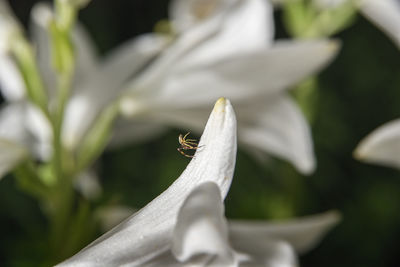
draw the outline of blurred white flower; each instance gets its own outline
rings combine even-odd
[[[178,35],[169,47],[165,49],[172,38],[155,34],[144,35],[118,48],[103,60],[98,59],[88,36],[80,24],[75,28],[72,35],[76,56],[76,68],[70,100],[67,104],[62,132],[63,145],[74,152],[81,144],[86,134],[106,105],[115,100],[120,94],[125,93],[121,106],[124,113],[132,117],[131,121],[117,120],[113,144],[148,138],[157,134],[170,125],[189,128],[200,132],[211,102],[222,95],[230,97],[237,105],[239,120],[239,139],[249,151],[260,150],[289,160],[303,173],[311,173],[315,166],[310,130],[301,112],[288,95],[285,89],[325,66],[338,50],[338,44],[333,41],[324,40],[301,42],[273,42],[273,20],[271,6],[265,0],[233,1],[211,0],[177,1],[171,5],[172,21]],[[48,5],[38,4],[33,8],[31,31],[37,54],[39,68],[48,92],[50,108],[55,105],[56,85],[56,75],[51,63],[48,23],[53,14]],[[8,102],[25,101],[23,80],[11,58],[0,60],[0,78],[2,92]],[[39,111],[34,111],[28,128],[35,138],[41,159],[51,156],[51,143],[52,135],[49,124]]]
[[[290,161],[303,173],[310,173],[316,168],[309,126],[297,106],[288,95],[287,89],[308,76],[315,73],[327,64],[338,51],[338,42],[326,40],[302,41],[273,41],[273,26],[272,9],[268,2],[263,0],[233,1],[213,0],[197,0],[189,1],[177,0],[172,2],[171,9],[172,22],[177,36],[170,46],[137,78],[131,82],[121,104],[122,112],[136,123],[126,123],[132,132],[144,125],[158,125],[183,127],[199,132],[206,119],[207,110],[212,100],[223,95],[231,99],[236,105],[238,117],[238,139],[249,151],[260,150]],[[129,130],[125,129],[121,134],[117,131],[114,138],[115,142],[123,142]],[[152,133],[153,129],[149,127],[143,134]]]
[[[217,101],[208,121],[199,143],[200,147],[182,175],[164,192],[142,209],[89,245],[77,254],[57,266],[186,266],[190,265],[207,266],[232,266],[253,264],[259,266],[296,266],[296,255],[291,245],[303,252],[315,244],[324,232],[337,222],[338,216],[335,212],[291,223],[277,224],[267,224],[260,222],[249,222],[233,221],[229,223],[225,220],[223,201],[230,187],[234,170],[236,154],[236,121],[233,109],[229,101],[222,98]]]
[[[79,146],[81,139],[76,140],[74,132],[82,132],[81,128],[88,129],[101,111],[102,107],[117,95],[123,82],[139,69],[142,64],[146,64],[154,55],[160,51],[164,43],[164,39],[153,36],[144,36],[116,50],[102,61],[98,60],[93,46],[85,30],[78,24],[74,29],[72,35],[76,56],[76,65],[71,99],[67,106],[62,135],[64,145],[72,151]],[[0,50],[0,90],[6,102],[0,112],[0,124],[9,126],[2,129],[0,136],[1,147],[0,154],[4,156],[17,154],[21,156],[9,157],[7,161],[3,161],[0,175],[6,173],[22,159],[21,148],[24,150],[23,156],[30,155],[41,160],[46,160],[50,158],[52,153],[52,132],[50,123],[38,108],[29,103],[26,94],[26,87],[22,76],[13,57],[8,53],[10,49]],[[53,109],[56,101],[57,89],[57,75],[52,64],[50,39],[48,27],[54,14],[49,5],[39,3],[33,7],[30,27],[32,40],[36,53],[39,70],[49,97],[49,108]],[[9,44],[10,29],[9,25],[15,25],[14,29],[19,27],[6,1],[0,0],[0,44]],[[8,120],[12,109],[15,113],[15,121]],[[90,100],[86,103],[80,95],[90,95]],[[27,138],[20,139],[19,136],[29,136],[29,142]],[[102,97],[92,97],[97,94]]]
[[[365,138],[361,141],[354,152],[354,155],[357,159],[368,162],[397,168],[400,169],[400,159],[399,155],[400,151],[400,119],[395,120],[385,124],[376,129]]]
[[[392,39],[400,49],[400,2],[397,0],[362,0],[360,3],[360,9],[364,16],[365,16],[374,23]]]

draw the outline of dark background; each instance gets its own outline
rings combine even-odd
[[[226,213],[228,218],[267,219],[278,219],[312,214],[332,209],[340,210],[344,220],[326,236],[319,246],[301,258],[301,264],[306,267],[361,266],[399,266],[400,212],[400,173],[392,169],[364,164],[352,159],[352,152],[360,140],[381,124],[400,116],[400,52],[387,37],[362,17],[358,16],[354,25],[334,37],[342,41],[342,49],[335,61],[319,75],[318,103],[313,131],[318,167],[314,174],[307,177],[298,174],[290,164],[275,159],[269,164],[260,164],[244,152],[239,150],[234,180],[226,201]],[[105,193],[101,200],[105,203],[116,201],[134,207],[142,207],[166,188],[181,173],[188,161],[176,152],[177,136],[183,130],[171,129],[168,133],[148,143],[128,147],[107,153],[100,159],[99,168]],[[47,227],[37,203],[29,197],[19,192],[11,176],[0,181],[0,265],[21,266],[35,266],[46,247],[37,244]],[[102,54],[136,35],[152,31],[154,24],[161,19],[167,18],[168,1],[154,0],[109,1],[105,0],[95,0],[80,13],[80,19],[88,29]],[[36,1],[13,0],[11,4],[20,19],[27,25],[30,9]],[[277,37],[286,37],[279,11],[276,16]]]

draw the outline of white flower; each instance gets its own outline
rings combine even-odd
[[[66,120],[63,127],[62,137],[64,146],[72,151],[79,146],[82,139],[76,140],[74,132],[82,132],[81,128],[88,129],[107,102],[115,97],[124,81],[140,68],[141,64],[145,64],[160,50],[164,43],[162,38],[144,36],[116,50],[109,56],[100,62],[96,55],[95,50],[85,30],[78,24],[72,32],[72,36],[76,54],[76,66],[72,91],[72,96],[65,113]],[[20,160],[29,155],[42,160],[50,159],[52,152],[52,132],[50,123],[44,115],[34,106],[29,103],[26,94],[25,83],[14,59],[7,51],[0,53],[0,83],[2,95],[6,101],[0,112],[0,124],[9,126],[3,128],[0,134],[0,142],[4,145],[0,146],[0,157],[9,157],[2,164],[0,175],[4,174],[13,168]],[[42,3],[33,6],[32,19],[30,27],[32,40],[36,53],[39,70],[49,97],[49,104],[50,110],[54,107],[57,90],[56,75],[52,65],[51,56],[50,38],[48,29],[50,21],[54,15],[50,7]],[[17,23],[6,1],[1,0],[0,5],[0,44],[9,42],[9,31],[5,31],[5,26]],[[86,95],[91,93],[90,101],[82,103],[85,107],[81,108],[82,101],[76,100],[80,94]],[[17,112],[14,124],[9,124],[10,109]],[[24,137],[21,141],[18,136],[30,136],[29,141]],[[98,96],[100,91],[101,97],[93,97],[93,94]],[[23,156],[20,152],[22,147],[24,151]],[[10,157],[15,154],[22,156]],[[78,113],[80,118],[74,115]]]
[[[157,134],[170,125],[189,128],[194,131],[201,131],[210,103],[222,95],[226,95],[237,104],[239,119],[239,139],[250,152],[259,149],[289,160],[302,172],[309,173],[316,167],[309,128],[302,114],[286,92],[287,88],[323,67],[333,57],[338,47],[336,42],[324,40],[304,42],[272,41],[273,31],[272,10],[265,0],[233,1],[209,0],[209,10],[197,10],[205,0],[196,0],[187,5],[186,1],[175,1],[173,6],[173,22],[179,32],[177,39],[165,50],[170,38],[154,34],[142,36],[118,48],[101,61],[97,58],[89,37],[80,25],[75,28],[72,35],[76,54],[76,68],[71,95],[66,108],[62,134],[63,145],[71,152],[79,148],[86,134],[103,109],[123,93],[127,92],[122,103],[123,110],[134,118],[130,121],[117,121],[113,144],[134,140],[137,141]],[[39,4],[33,8],[31,31],[37,54],[39,68],[49,95],[50,107],[54,106],[56,91],[56,76],[51,64],[49,38],[47,28],[53,13],[47,5]],[[25,92],[21,77],[13,61],[8,58],[0,62],[0,80],[3,94],[10,103],[23,100]],[[51,154],[52,133],[46,120],[38,110],[34,114],[35,120],[28,120],[30,133],[34,138],[40,158],[48,158]],[[188,11],[193,13],[188,23],[184,17]]]
[[[230,187],[234,170],[236,154],[236,119],[229,101],[222,98],[217,101],[211,114],[199,143],[200,147],[194,157],[180,177],[164,192],[142,209],[89,245],[77,254],[57,266],[186,266],[193,265],[206,266],[245,265],[252,264],[256,266],[296,266],[296,258],[292,246],[302,252],[314,245],[325,231],[338,221],[337,213],[326,214],[319,217],[304,219],[292,223],[276,224],[268,224],[261,222],[225,221],[223,201]]]
[[[400,49],[400,2],[397,0],[362,0],[360,4],[360,9],[363,14],[380,28],[394,41]]]
[[[370,134],[360,142],[355,151],[354,154],[356,158],[367,162],[374,163],[397,168],[400,168],[400,119],[398,119],[387,123],[381,126]]]
[[[238,117],[239,141],[249,150],[261,150],[291,161],[302,173],[311,173],[315,167],[315,161],[309,127],[297,106],[287,94],[286,89],[319,70],[330,61],[339,48],[337,42],[326,40],[302,41],[285,41],[273,42],[273,26],[272,9],[266,0],[234,1],[208,0],[178,1],[172,2],[172,22],[178,34],[177,38],[151,66],[129,85],[130,91],[126,93],[121,105],[123,113],[135,122],[143,124],[170,125],[187,128],[199,132],[206,117],[206,112],[212,100],[223,95],[231,99],[236,105]],[[131,129],[138,129],[140,125],[129,123]],[[117,142],[123,142],[122,137],[116,132]]]

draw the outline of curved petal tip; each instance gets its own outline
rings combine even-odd
[[[400,159],[398,158],[398,154],[400,150],[400,119],[395,120],[385,124],[375,130],[362,140],[354,151],[353,153],[353,157],[361,161],[383,165],[393,167],[400,168]]]
[[[229,100],[225,99],[227,98],[222,97],[220,98],[216,101],[216,102],[214,106],[214,112],[223,112],[225,111],[225,107],[227,103],[227,101],[230,105]]]

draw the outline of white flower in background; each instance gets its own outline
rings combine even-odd
[[[176,38],[168,48],[137,78],[130,82],[129,89],[122,101],[122,112],[136,123],[124,123],[130,127],[118,127],[114,140],[121,143],[125,138],[129,139],[129,132],[134,132],[144,124],[149,129],[142,134],[154,133],[153,128],[148,124],[182,127],[199,132],[205,120],[208,108],[212,100],[223,95],[231,99],[237,108],[239,141],[249,150],[264,151],[292,162],[300,172],[309,173],[315,169],[315,162],[311,137],[309,127],[300,110],[288,94],[287,89],[308,76],[315,73],[327,64],[337,52],[338,46],[337,42],[326,40],[302,41],[273,41],[273,26],[272,9],[268,2],[263,0],[233,1],[213,0],[195,0],[191,1],[175,0],[171,5],[172,24],[176,32]]]
[[[27,98],[25,84],[15,61],[6,45],[11,45],[9,37],[19,26],[6,1],[0,0],[0,87],[2,95],[6,101],[0,112],[0,125],[7,125],[0,131],[0,157],[8,159],[1,164],[1,176],[13,168],[23,158],[30,155],[41,160],[46,160],[50,158],[52,153],[52,130],[49,122],[39,109],[30,103]],[[89,37],[81,26],[77,25],[74,30],[72,38],[74,43],[76,58],[76,66],[72,92],[72,100],[78,94],[98,90],[95,94],[102,92],[101,97],[97,98],[92,96],[89,103],[85,103],[88,111],[84,113],[85,119],[75,117],[69,114],[78,112],[70,108],[66,110],[66,117],[74,117],[74,121],[68,121],[63,129],[63,137],[64,145],[69,148],[70,141],[68,132],[70,128],[78,129],[82,127],[89,128],[94,119],[100,112],[98,106],[103,107],[107,101],[114,98],[123,81],[132,75],[142,64],[146,64],[152,57],[160,51],[165,42],[163,38],[154,36],[149,37],[145,36],[116,50],[112,54],[101,61],[97,57]],[[56,73],[52,65],[50,39],[48,28],[49,22],[54,15],[50,7],[39,2],[32,10],[32,18],[30,27],[32,40],[36,52],[39,70],[49,97],[49,104],[50,110],[55,104],[55,98],[57,90]],[[14,120],[10,120],[11,112],[13,116]],[[75,148],[81,144],[76,142]]]
[[[76,60],[75,74],[71,96],[66,109],[62,135],[63,143],[66,147],[72,150],[78,148],[86,132],[91,126],[102,110],[110,101],[114,100],[123,88],[123,84],[158,54],[167,43],[167,39],[160,36],[155,36],[145,35],[125,44],[109,53],[105,58],[99,59],[96,54],[94,46],[89,36],[81,25],[78,24],[73,34],[73,40],[75,48]],[[48,25],[44,18],[50,16],[45,14],[51,14],[51,10],[45,5],[38,4],[34,9],[32,14],[32,30],[33,40],[37,47],[37,51],[39,66],[47,88],[50,88],[49,95],[54,95],[56,89],[55,78],[56,78],[49,53],[50,45],[49,40]]]
[[[336,42],[324,40],[301,42],[282,41],[274,43],[272,39],[273,33],[272,10],[265,0],[233,1],[213,1],[198,0],[194,1],[175,1],[171,6],[172,21],[178,35],[174,42],[155,59],[171,39],[157,34],[142,36],[118,48],[100,62],[97,58],[89,38],[80,25],[72,32],[76,56],[76,68],[71,96],[66,109],[62,135],[63,144],[71,151],[78,149],[87,133],[103,109],[120,94],[128,89],[122,104],[123,110],[133,120],[117,122],[114,143],[145,139],[157,134],[168,125],[184,127],[199,131],[206,118],[208,108],[214,99],[226,94],[237,105],[239,117],[239,140],[250,150],[261,150],[289,160],[303,173],[311,173],[315,167],[310,130],[302,114],[286,92],[287,88],[323,67],[334,55],[338,47]],[[40,4],[33,8],[31,31],[37,53],[38,63],[49,97],[50,107],[55,104],[56,84],[55,72],[51,64],[49,38],[47,29],[49,19],[54,15],[48,6]],[[40,112],[29,106],[26,117],[27,128],[34,137],[35,154],[40,158],[47,158],[51,153],[52,134],[46,120]],[[10,58],[0,61],[0,77],[3,94],[9,103],[15,104],[24,101],[24,84],[14,62]]]
[[[400,119],[398,119],[387,123],[381,126],[375,130],[362,140],[355,150],[354,155],[357,159],[368,162],[392,167],[400,168]]]
[[[398,47],[400,47],[400,2],[397,0],[362,0],[360,4],[360,9],[364,16],[365,16],[379,27],[383,31],[395,42]]]
[[[186,266],[190,265],[207,266],[232,266],[252,264],[259,266],[296,266],[296,258],[293,247],[303,252],[313,246],[329,228],[337,222],[339,216],[335,213],[329,213],[312,218],[302,219],[291,223],[277,224],[268,224],[261,222],[227,221],[224,215],[223,201],[230,187],[234,170],[236,154],[236,121],[233,109],[229,101],[222,98],[217,101],[211,114],[199,143],[200,147],[183,173],[169,188],[146,206],[75,255],[57,266]]]

